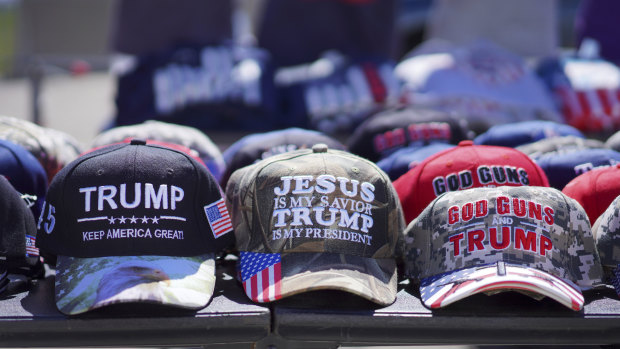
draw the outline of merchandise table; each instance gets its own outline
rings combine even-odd
[[[267,306],[254,304],[247,299],[241,287],[232,275],[234,262],[229,261],[224,266],[218,266],[215,294],[208,306],[197,312],[187,312],[168,308],[151,306],[147,309],[111,306],[78,317],[67,317],[58,312],[53,301],[53,275],[38,281],[28,289],[23,279],[12,279],[9,291],[0,300],[0,347],[135,346],[196,346],[233,348],[334,348],[340,345],[462,344],[519,344],[610,345],[620,343],[620,302],[612,289],[586,293],[586,304],[583,311],[575,312],[548,298],[538,301],[515,292],[503,293],[491,296],[475,295],[442,309],[431,311],[423,306],[415,289],[405,282],[400,283],[396,303],[382,308],[358,297],[335,291],[310,292],[287,298]]]
[[[219,266],[217,272],[216,286],[213,297],[207,307],[198,311],[189,312],[168,307],[149,305],[147,309],[140,307],[119,307],[111,306],[76,317],[66,317],[56,309],[54,302],[54,275],[36,281],[28,290],[25,279],[12,278],[8,291],[0,297],[0,347],[7,347],[127,346],[196,346],[223,343],[243,347],[248,347],[269,334],[271,321],[270,312],[267,307],[251,304],[229,271],[235,268]]]

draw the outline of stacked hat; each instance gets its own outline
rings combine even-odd
[[[39,217],[44,202],[48,184],[47,180],[47,176],[42,166],[32,154],[22,147],[9,141],[4,140],[0,140],[0,174],[7,178],[13,186],[21,195],[26,204],[33,212],[34,217]]]
[[[597,168],[612,166],[620,162],[620,152],[609,149],[583,149],[565,153],[557,153],[553,152],[540,156],[535,159],[536,163],[541,167],[546,174],[551,187],[561,190],[573,179],[582,174]]]
[[[391,180],[395,180],[419,164],[427,158],[437,153],[454,147],[454,145],[446,143],[434,143],[423,146],[409,146],[398,150],[377,162],[378,166],[387,173]]]
[[[414,104],[455,111],[467,119],[471,126],[477,130],[487,130],[490,126],[512,122],[539,119],[561,121],[561,117],[555,110],[555,106],[549,92],[539,79],[531,70],[523,58],[487,40],[472,40],[467,43],[451,43],[445,40],[431,39],[418,45],[402,59],[395,69],[395,74],[403,83],[404,99]]]
[[[395,249],[404,225],[401,208],[396,194],[387,175],[371,162],[347,152],[329,149],[325,144],[318,144],[309,149],[298,150],[274,156],[233,172],[226,189],[227,204],[231,211],[240,258],[239,263],[241,281],[248,297],[256,302],[267,302],[309,291],[330,289],[348,292],[382,305],[388,305],[396,299],[397,275]]]
[[[120,142],[133,138],[164,142],[170,144],[177,144],[191,149],[207,166],[216,179],[220,178],[224,170],[224,161],[221,153],[219,149],[205,133],[193,127],[150,120],[136,125],[115,127],[100,134],[93,140],[92,146],[93,148]]]
[[[60,131],[40,126],[28,121],[6,116],[0,116],[0,139],[8,140],[25,148],[41,163],[47,175],[49,182],[58,171],[71,161],[78,157],[82,150],[80,144],[72,136]]]
[[[77,314],[116,303],[153,303],[194,310],[205,307],[213,294],[215,279],[215,254],[231,246],[234,239],[229,215],[216,180],[205,167],[186,154],[166,147],[147,145],[145,141],[133,140],[132,142],[108,146],[82,156],[59,172],[51,183],[40,222],[37,245],[43,254],[57,257],[55,293],[57,307],[65,314]]]
[[[282,101],[282,124],[291,127],[304,127],[316,129],[327,134],[349,133],[369,115],[395,103],[398,99],[399,86],[393,74],[394,62],[390,59],[362,54],[343,54],[336,49],[330,49],[313,61],[290,67],[280,67],[276,72],[274,80]]]
[[[604,143],[598,140],[574,136],[561,136],[557,137],[546,138],[530,143],[518,146],[515,148],[531,157],[536,158],[549,153],[558,154],[563,154],[578,150],[589,149],[597,149],[608,148]]]
[[[474,139],[474,143],[482,145],[495,145],[511,147],[515,147],[548,138],[567,136],[572,136],[584,138],[583,134],[577,129],[571,126],[557,122],[537,120],[527,121],[496,125],[490,128],[485,132]]]
[[[460,141],[472,138],[473,134],[469,129],[466,121],[450,113],[411,107],[402,107],[388,110],[375,114],[357,127],[347,142],[347,147],[350,152],[376,162],[401,148],[411,145],[419,146],[435,142],[456,144]]]
[[[188,155],[201,164],[206,166],[202,158],[198,157],[198,153],[196,151],[182,145],[160,141],[147,139],[146,142],[148,144],[161,146],[169,148],[186,153]],[[104,145],[90,149],[80,155],[83,155],[107,146],[112,145],[123,143],[130,143],[134,138],[128,138],[120,142]]]
[[[461,141],[457,147],[443,151],[431,156],[393,182],[400,199],[407,223],[413,220],[434,199],[445,192],[480,187],[513,186],[548,186],[548,181],[546,175],[536,163],[526,155],[512,148],[497,146],[474,145],[472,141]]]
[[[596,245],[604,271],[605,282],[614,286],[616,292],[620,297],[620,252],[618,238],[620,231],[620,196],[615,198],[604,212],[592,226],[592,231],[595,237]]]
[[[585,132],[597,132],[602,133],[616,130],[620,124],[620,115],[617,107],[618,99],[618,89],[620,85],[620,70],[614,63],[598,58],[598,47],[595,54],[590,54],[590,57],[581,57],[572,53],[559,55],[546,59],[541,60],[537,69],[541,80],[545,82],[548,90],[552,92],[557,105],[557,109],[561,111],[566,123]],[[599,21],[594,25],[599,26]]]
[[[456,192],[450,192],[436,198],[405,230],[405,274],[419,284],[422,302],[429,308],[441,308],[477,293],[493,294],[504,291],[518,291],[537,299],[547,296],[575,311],[582,309],[584,304],[582,291],[600,285],[602,281],[602,269],[590,226],[585,213],[580,205],[554,188],[536,187],[504,187],[494,188],[477,188]]]
[[[224,151],[224,157],[226,164],[226,169],[220,181],[224,188],[229,178],[232,173],[238,169],[271,156],[294,150],[300,149],[311,148],[315,144],[322,143],[327,145],[331,149],[345,150],[345,146],[337,140],[318,131],[299,128],[289,128],[285,129],[262,133],[254,133],[241,138]]]
[[[592,225],[598,218],[609,206],[612,202],[620,193],[620,164],[590,171],[578,176],[569,182],[562,190],[563,193],[579,202],[585,210]]]
[[[620,151],[620,130],[612,134],[605,142],[605,146],[611,149],[618,151]]]
[[[0,294],[8,283],[7,274],[10,273],[31,276],[41,276],[43,272],[43,268],[39,258],[39,252],[35,245],[37,234],[36,221],[31,211],[24,202],[20,195],[8,181],[5,177],[0,176]]]

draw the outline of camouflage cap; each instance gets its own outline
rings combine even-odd
[[[403,213],[395,191],[387,175],[372,162],[344,151],[331,150],[324,144],[316,144],[310,149],[304,149],[276,155],[235,171],[230,178],[226,190],[227,205],[230,209],[240,257],[241,278],[247,295],[255,302],[267,302],[311,290],[332,289],[350,292],[382,305],[392,304],[396,296],[396,270],[395,249],[404,225]]]
[[[595,237],[596,245],[604,271],[606,282],[613,285],[620,297],[620,205],[620,196],[617,196],[604,212],[596,221],[592,227],[592,231]]]
[[[191,149],[195,156],[199,157],[213,175],[219,181],[225,168],[224,160],[221,152],[209,137],[199,129],[189,126],[164,122],[153,120],[148,120],[142,123],[134,125],[115,127],[99,134],[93,141],[91,147],[95,148],[124,141],[130,138],[135,138],[181,145]]]
[[[419,283],[422,301],[429,308],[442,307],[479,292],[492,293],[504,291],[519,291],[534,297],[547,296],[574,310],[581,310],[584,301],[581,291],[601,283],[602,270],[587,216],[580,204],[555,189],[544,187],[514,187],[502,186],[494,188],[477,188],[443,194],[433,201],[405,230],[405,261],[406,275]]]
[[[8,140],[25,148],[40,162],[44,169],[50,182],[56,174],[59,171],[70,162],[77,158],[83,148],[76,139],[71,136],[61,131],[40,126],[29,121],[8,116],[0,116],[0,139]]]

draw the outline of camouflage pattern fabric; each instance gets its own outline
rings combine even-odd
[[[241,254],[242,281],[247,294],[252,300],[260,302],[270,301],[310,290],[331,289],[347,291],[384,305],[393,303],[396,293],[396,247],[405,224],[399,201],[387,175],[374,164],[362,158],[343,151],[318,149],[316,144],[312,150],[305,149],[274,156],[234,172],[229,180],[226,191],[227,204],[231,212],[238,250]],[[248,266],[254,261],[265,259],[264,255],[278,255],[272,265],[254,269]],[[275,277],[268,280],[260,277],[262,270],[273,271]],[[267,297],[263,294],[268,292],[274,296]]]
[[[40,162],[45,170],[49,183],[57,172],[70,162],[77,158],[82,150],[79,142],[69,135],[60,131],[40,126],[28,121],[6,116],[0,116],[0,139],[8,140],[25,148]]]
[[[595,236],[597,250],[598,250],[605,274],[605,279],[607,283],[613,285],[620,296],[620,283],[618,277],[620,261],[620,196],[615,199],[605,211],[597,220],[593,226],[592,230]]]
[[[588,219],[582,207],[575,201],[554,188],[536,187],[499,187],[495,188],[479,188],[443,194],[433,201],[405,230],[405,257],[406,274],[417,282],[440,274],[502,261],[513,264],[540,270],[557,277],[573,282],[583,290],[601,284],[602,270]]]
[[[393,258],[398,237],[404,228],[400,203],[387,175],[371,162],[343,151],[330,150],[326,153],[314,154],[309,148],[272,157],[251,166],[247,166],[233,173],[226,191],[227,202],[232,214],[233,225],[237,240],[237,248],[241,251],[274,252],[323,252],[340,253],[371,258]],[[346,196],[340,191],[338,181],[333,192],[322,194],[316,191],[312,193],[283,195],[285,208],[310,208],[310,224],[296,224],[293,214],[287,215],[282,226],[278,227],[278,216],[274,214],[277,197],[274,193],[274,188],[283,186],[281,178],[293,176],[299,174],[315,177],[325,175],[357,181],[359,187],[368,182],[374,189],[373,201],[362,200],[361,188],[355,197]],[[345,211],[353,222],[346,227],[342,217]],[[363,215],[372,219],[372,226],[365,228]],[[332,224],[316,224],[317,211],[322,221],[328,221]],[[329,208],[339,209],[333,217]],[[346,182],[347,189],[353,188],[351,182]],[[312,228],[320,227],[321,231],[316,233]],[[339,241],[352,242],[356,244],[344,244]],[[290,236],[285,234],[291,230]],[[281,235],[279,239],[277,229]]]
[[[124,141],[128,138],[135,138],[147,140],[152,140],[181,145],[191,149],[205,164],[217,180],[219,180],[225,168],[223,156],[218,147],[213,143],[209,137],[200,130],[196,128],[188,126],[152,120],[149,120],[142,123],[134,125],[115,127],[100,134],[94,139],[91,146],[94,148]]]

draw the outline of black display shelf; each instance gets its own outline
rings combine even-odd
[[[328,307],[320,305],[319,297],[309,294],[290,302],[283,300],[272,309],[274,320],[273,331],[278,337],[296,343],[323,341],[327,343],[339,343],[351,345],[437,345],[465,344],[474,345],[612,345],[620,343],[620,301],[612,289],[585,292],[586,304],[582,311],[575,312],[548,298],[539,301],[515,292],[506,292],[490,296],[480,294],[469,297],[444,308],[432,311],[422,305],[417,291],[405,283],[401,283],[396,302],[388,307],[374,309],[367,303],[365,311],[356,310],[362,305],[355,307],[339,299],[340,295],[329,295],[332,305]]]
[[[108,307],[76,317],[68,317],[57,311],[53,299],[53,275],[30,284],[22,278],[13,278],[8,291],[0,299],[0,347],[139,346],[193,346],[235,348],[335,348],[341,345],[446,345],[455,344],[478,345],[614,345],[620,343],[620,301],[612,288],[585,293],[586,305],[582,311],[575,312],[550,299],[536,300],[514,292],[503,293],[491,296],[475,295],[438,310],[430,310],[423,306],[415,289],[405,281],[400,283],[396,303],[386,307],[379,307],[359,297],[336,291],[317,291],[286,298],[268,305],[253,304],[245,295],[241,286],[233,277],[233,262],[218,267],[215,294],[208,306],[197,312],[187,312],[165,307],[150,306],[146,309],[126,306]]]
[[[247,347],[269,335],[271,320],[269,307],[254,305],[245,295],[230,271],[234,268],[220,266],[217,270],[217,280],[214,295],[208,306],[201,310],[189,312],[162,306],[111,306],[79,316],[65,316],[55,308],[53,289],[54,281],[53,275],[33,282],[29,285],[24,279],[13,276],[9,289],[0,299],[0,347],[57,347],[80,346],[202,346],[214,344],[233,344],[237,347]]]

